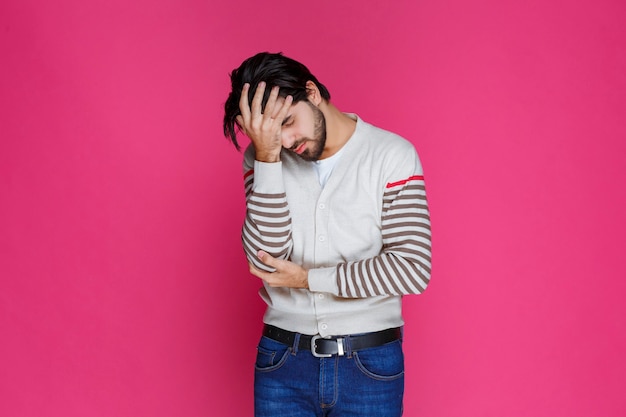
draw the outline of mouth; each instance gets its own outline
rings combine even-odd
[[[298,146],[294,149],[294,152],[299,155],[303,153],[305,151],[306,147],[306,142],[304,142]]]

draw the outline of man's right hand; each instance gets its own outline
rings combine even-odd
[[[278,97],[279,89],[277,86],[273,87],[263,112],[262,111],[262,102],[266,86],[265,82],[259,82],[250,106],[248,96],[250,87],[249,83],[244,84],[239,104],[241,115],[237,116],[237,122],[246,135],[249,137],[255,148],[256,154],[256,160],[263,162],[278,162],[280,159],[280,154],[282,147],[281,129],[282,123],[290,108],[293,100],[292,96],[288,96],[284,99]]]

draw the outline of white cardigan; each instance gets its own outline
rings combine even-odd
[[[309,270],[309,289],[272,288],[266,285],[259,291],[268,306],[263,322],[285,329],[311,335],[318,334],[322,336],[355,334],[402,326],[401,295],[422,293],[429,282],[431,266],[430,222],[421,163],[412,144],[399,136],[373,126],[354,116],[357,121],[355,132],[344,146],[342,155],[324,188],[320,186],[313,163],[304,160],[291,151],[282,150],[280,163],[264,163],[254,160],[254,149],[251,145],[246,151],[244,160],[247,212],[242,234],[243,246],[249,261],[259,269],[272,270],[258,261],[256,254],[260,249],[278,258],[291,260]]]

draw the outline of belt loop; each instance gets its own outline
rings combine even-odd
[[[301,334],[296,332],[295,334],[293,343],[292,348],[292,354],[295,356],[298,352],[299,345]]]
[[[351,359],[352,357],[351,337],[347,335],[343,338],[344,349],[345,347],[345,353],[347,357],[347,358]]]

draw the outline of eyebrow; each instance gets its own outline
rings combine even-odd
[[[290,115],[286,116],[283,120],[281,125],[285,125],[287,123],[292,119],[293,115]]]

